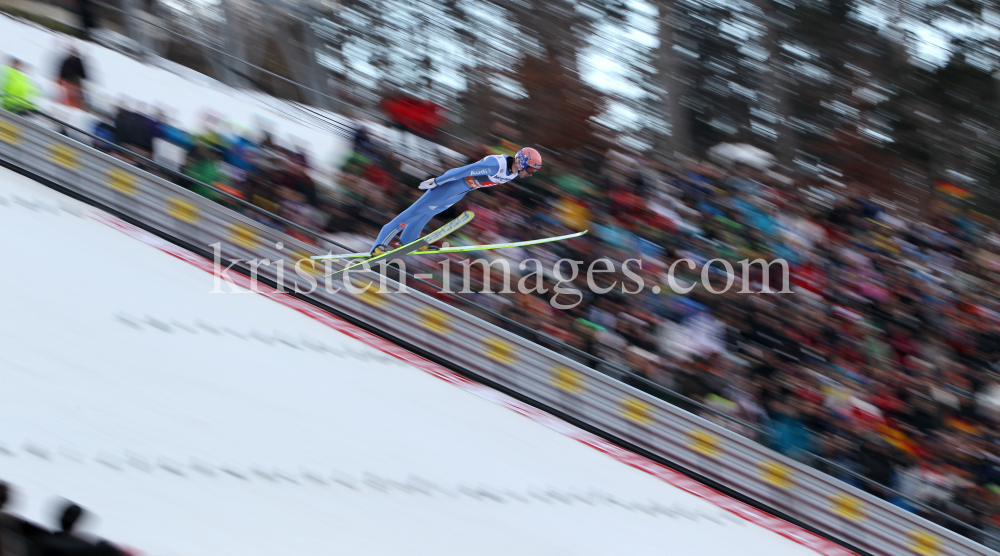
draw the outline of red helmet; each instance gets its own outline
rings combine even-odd
[[[519,172],[522,170],[528,169],[529,173],[533,173],[542,167],[542,159],[540,154],[536,149],[528,147],[519,149],[514,158],[514,168]]]

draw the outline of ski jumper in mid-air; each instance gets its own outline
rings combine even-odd
[[[450,170],[439,177],[426,180],[420,184],[419,189],[427,191],[416,202],[383,227],[372,248],[371,255],[376,256],[388,251],[388,245],[397,234],[401,233],[399,240],[403,246],[420,238],[420,233],[424,227],[433,217],[449,208],[472,190],[506,183],[518,177],[524,178],[530,176],[542,166],[541,155],[534,148],[522,148],[512,157],[501,155],[488,156],[472,164]]]

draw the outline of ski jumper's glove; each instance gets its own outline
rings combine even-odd
[[[418,189],[423,190],[427,190],[432,189],[437,186],[434,178],[426,180],[419,185]]]

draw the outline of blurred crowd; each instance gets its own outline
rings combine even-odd
[[[472,223],[448,241],[466,245],[535,239],[590,229],[584,237],[530,248],[409,258],[407,270],[434,275],[434,285],[409,284],[649,392],[671,401],[904,508],[995,547],[1000,536],[1000,386],[996,365],[1000,360],[1000,284],[1000,229],[995,221],[962,208],[961,200],[942,195],[920,215],[905,215],[877,199],[864,184],[830,185],[806,176],[790,177],[746,166],[725,168],[693,163],[667,166],[613,151],[547,158],[546,166],[533,179],[478,191],[430,224],[429,230],[470,209],[477,215]],[[340,191],[324,207],[332,216],[324,231],[339,242],[365,251],[380,227],[420,195],[416,185],[435,171],[418,171],[375,147],[360,132],[353,157],[344,168]],[[739,260],[786,260],[790,294],[740,294],[739,290],[762,291],[766,277],[772,292],[784,289],[782,266],[771,264],[767,277],[758,263],[744,276]],[[563,258],[583,262],[575,280],[558,295],[553,265]],[[713,291],[721,291],[730,277],[734,285],[724,295],[708,292],[700,279],[705,261],[728,260],[736,271],[731,277],[716,263],[708,274]],[[483,294],[503,289],[503,262],[512,272],[511,285],[528,276],[533,293]],[[494,146],[467,152],[471,160],[492,153],[514,154],[515,144],[499,139]],[[695,262],[674,267],[678,283],[694,289],[688,294],[673,293],[665,273],[678,258]],[[609,259],[615,272],[595,274],[595,289],[587,281],[587,271],[597,259]],[[481,258],[492,263],[488,285],[480,263],[463,276],[462,262]],[[540,282],[520,263],[532,258],[542,261]],[[630,268],[642,279],[643,288],[622,272],[621,262],[637,258]],[[451,259],[450,281],[443,273],[443,259]],[[460,296],[487,308],[486,312],[469,307]],[[440,295],[443,284],[456,295]],[[564,263],[562,277],[573,274]]]
[[[80,525],[89,515],[83,508],[71,502],[64,503],[60,508],[57,515],[58,525],[57,529],[49,529],[8,512],[4,509],[10,499],[11,489],[6,483],[0,482],[0,556],[127,556],[129,553],[106,541],[94,538],[80,531]]]
[[[807,175],[786,176],[758,167],[684,162],[668,165],[611,150],[545,154],[546,164],[533,178],[477,191],[432,222],[429,230],[470,209],[477,217],[451,243],[481,244],[534,239],[589,229],[581,238],[531,248],[407,258],[407,269],[433,275],[433,284],[409,284],[652,394],[668,400],[911,511],[995,547],[1000,536],[1000,382],[995,364],[1000,360],[1000,229],[995,221],[965,209],[959,199],[940,194],[920,215],[904,214],[873,196],[867,184],[830,185]],[[338,244],[366,252],[380,227],[419,197],[418,183],[450,168],[491,153],[514,154],[516,132],[504,130],[482,145],[452,145],[463,157],[439,151],[406,158],[376,139],[371,128],[360,127],[353,138],[353,150],[332,187],[319,187],[311,176],[311,162],[301,146],[285,145],[264,131],[235,131],[215,117],[198,133],[180,129],[143,105],[123,106],[99,117],[94,145],[326,251]],[[723,258],[740,271],[740,260],[786,260],[791,294],[760,294],[765,279],[778,291],[784,278],[780,264],[730,276],[717,264],[708,272],[714,289],[721,290],[731,277],[734,286],[721,295],[707,291],[700,278],[705,261]],[[4,108],[17,111],[31,110],[30,87],[10,78],[25,74],[12,63],[4,72]],[[62,69],[66,103],[79,102],[86,71],[69,53]],[[552,266],[562,258],[583,262],[575,278],[560,287]],[[533,293],[487,294],[501,290],[502,265],[510,269],[513,284],[525,277]],[[688,294],[673,293],[665,272],[680,258],[695,262],[674,267],[678,283],[695,288]],[[329,239],[329,243],[233,201],[235,197]],[[602,294],[587,283],[587,268],[600,258],[613,262],[595,281]],[[462,261],[480,258],[493,262],[488,285],[481,265],[463,277]],[[632,266],[644,288],[622,272],[622,262],[641,258]],[[450,279],[442,274],[444,259],[452,260]],[[533,258],[543,262],[539,269],[521,262]]]

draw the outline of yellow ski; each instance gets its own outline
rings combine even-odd
[[[421,251],[419,250],[407,252],[411,255],[429,255],[447,253],[491,250],[518,247],[522,247],[558,241],[570,239],[586,234],[588,230],[571,234],[540,239],[506,243],[478,245],[449,247],[433,250],[427,250]],[[310,258],[314,260],[330,260],[350,258],[365,258],[369,257],[369,253],[349,253],[345,254],[338,254],[315,256]]]

